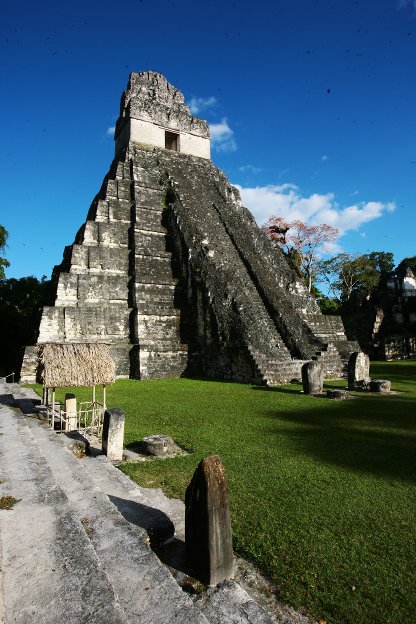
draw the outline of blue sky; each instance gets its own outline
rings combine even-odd
[[[114,149],[111,131],[118,115],[120,96],[127,83],[129,72],[152,69],[161,72],[182,91],[195,112],[210,123],[213,142],[212,159],[241,190],[244,201],[261,224],[270,214],[335,225],[342,231],[336,247],[352,253],[392,250],[397,264],[404,256],[415,255],[416,103],[416,2],[403,0],[327,1],[260,0],[256,2],[213,0],[209,3],[143,0],[125,0],[120,6],[113,2],[12,2],[3,0],[0,10],[2,140],[0,154],[1,187],[0,221],[9,232],[7,277],[50,275],[53,265],[61,261],[64,245],[71,244],[111,163]]]

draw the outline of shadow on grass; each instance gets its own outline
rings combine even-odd
[[[276,435],[283,436],[302,453],[307,454],[324,463],[337,465],[343,468],[373,475],[412,482],[416,480],[416,448],[414,402],[400,397],[382,397],[370,397],[360,400],[338,402],[330,409],[312,409],[300,412],[268,412],[269,416],[275,418],[279,424],[265,432],[272,437]],[[284,427],[284,421],[289,425]]]
[[[252,386],[251,390],[257,391],[277,393],[291,394],[300,395],[301,393],[301,388],[298,384],[295,388],[289,388],[282,386],[273,387],[261,386]]]

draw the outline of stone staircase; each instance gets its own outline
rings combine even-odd
[[[169,243],[166,229],[163,223],[163,210],[166,191],[160,186],[158,173],[133,163],[132,168],[134,204],[135,208],[134,231],[134,276],[132,297],[136,314],[133,323],[133,339],[139,346],[139,375],[141,379],[168,377],[180,377],[186,368],[188,359],[187,345],[181,342],[180,331],[180,311],[175,306],[175,296],[177,289],[177,282],[172,273],[172,252],[168,249]]]
[[[350,341],[346,339],[345,333],[341,317],[337,316],[321,315],[313,315],[309,314],[304,318],[314,333],[323,343],[323,347],[315,355],[312,359],[322,361],[327,378],[339,378],[347,376],[348,362],[350,355],[355,351],[361,351],[357,341]]]
[[[217,319],[218,325],[223,326],[231,322],[226,317],[230,315],[229,309],[238,310],[238,318],[233,321],[239,328],[242,340],[241,345],[246,347],[258,374],[259,379],[270,385],[289,381],[295,377],[299,378],[302,360],[294,360],[271,318],[253,281],[223,223],[219,217],[214,203],[221,200],[215,185],[207,183],[203,186],[198,168],[189,169],[181,159],[173,157],[169,163],[169,173],[179,200],[169,207],[173,214],[174,225],[179,232],[193,267],[200,274],[208,293],[210,305]],[[199,203],[195,201],[194,189],[198,189],[199,195],[202,199]],[[140,153],[137,160],[146,159],[146,155]],[[223,284],[224,288],[219,291],[218,284]]]
[[[1,561],[3,596],[3,614],[0,601],[0,620],[6,624],[55,624],[63,620],[68,624],[166,624],[175,622],[182,624],[274,624],[308,624],[308,619],[289,610],[281,617],[274,618],[260,606],[234,581],[227,581],[196,596],[187,594],[174,578],[175,570],[165,567],[150,547],[150,540],[161,542],[168,539],[178,542],[183,534],[184,511],[182,502],[168,499],[158,490],[147,490],[139,487],[100,455],[79,459],[69,449],[67,436],[52,432],[34,413],[26,418],[16,406],[30,403],[31,391],[15,385],[0,382],[0,456],[1,496],[11,495],[19,500],[11,511],[1,511]]]

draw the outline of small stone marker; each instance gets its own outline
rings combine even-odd
[[[160,434],[157,434],[145,437],[144,437],[141,443],[141,449],[144,452],[154,456],[164,456],[168,454],[173,453],[175,449],[175,444],[172,438],[166,435]]]
[[[66,414],[66,418],[65,427],[66,431],[70,431],[77,430],[78,426],[77,417],[77,407],[76,396],[71,393],[65,393],[65,405],[64,410]]]
[[[328,389],[327,392],[327,397],[331,399],[345,400],[345,399],[349,398],[348,392],[346,390],[340,389]]]
[[[322,363],[315,360],[303,364],[302,369],[302,380],[304,393],[313,395],[318,394],[322,394],[323,390],[323,372]]]
[[[351,354],[348,363],[348,389],[356,389],[365,388],[370,380],[370,365],[369,356],[362,352],[355,352]]]
[[[102,448],[103,452],[110,461],[121,461],[123,456],[124,427],[125,417],[124,411],[119,408],[105,409],[102,438]]]
[[[391,382],[388,380],[375,379],[377,380],[371,380],[370,385],[370,391],[372,392],[385,393],[389,393],[391,390]]]
[[[209,585],[215,585],[219,582],[233,577],[233,558],[231,522],[227,481],[223,464],[218,456],[214,455],[201,460],[186,491],[185,498],[185,545],[187,560],[194,574],[198,580]]]

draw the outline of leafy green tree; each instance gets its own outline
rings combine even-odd
[[[27,345],[34,344],[38,313],[46,298],[50,283],[45,276],[40,280],[32,276],[16,279],[0,279],[0,324],[2,328],[0,335],[0,369],[4,375],[17,370],[21,360],[23,347]]]
[[[6,229],[0,224],[0,279],[3,279],[5,275],[4,269],[11,265],[7,260],[7,259],[3,257],[7,243],[8,233]]]
[[[358,255],[354,256],[346,253],[339,254],[328,260],[320,261],[320,280],[326,283],[337,298],[342,302],[346,302],[350,300],[353,295],[359,295],[363,298],[367,297],[378,285],[381,277],[386,276],[394,267],[393,254],[389,252],[372,252],[368,254]]]

